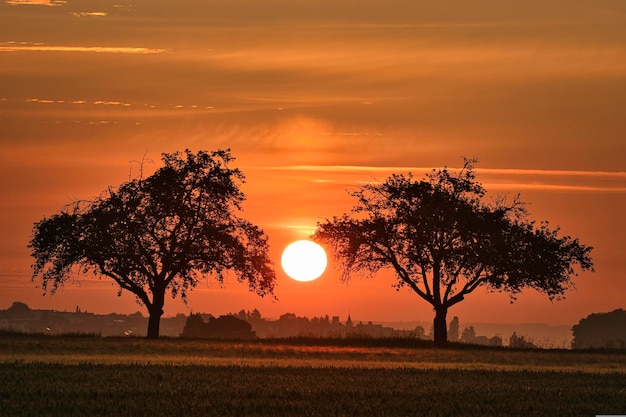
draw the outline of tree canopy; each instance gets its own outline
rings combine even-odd
[[[350,194],[358,201],[350,212],[319,223],[313,238],[329,249],[342,272],[342,280],[350,280],[354,274],[371,276],[383,269],[393,269],[397,278],[395,285],[398,289],[407,286],[435,309],[434,329],[435,343],[441,346],[447,343],[446,315],[449,308],[458,303],[479,287],[508,292],[513,299],[522,289],[531,288],[546,294],[551,299],[559,299],[573,284],[571,278],[578,273],[575,267],[581,270],[593,270],[590,247],[580,243],[578,239],[559,235],[559,228],[551,229],[546,221],[538,224],[530,220],[524,205],[517,196],[511,200],[501,195],[489,202],[485,198],[486,190],[476,180],[474,161],[466,159],[463,168],[455,173],[446,168],[431,171],[423,180],[414,180],[412,175],[394,174],[382,182],[366,184]]]
[[[572,345],[572,349],[588,349],[592,348],[611,349],[626,349],[626,311],[622,309],[618,309],[611,312],[601,313],[593,313],[582,319],[578,323],[572,327],[573,338]]]
[[[186,299],[189,292],[205,277],[212,276],[222,285],[227,271],[233,271],[240,282],[247,282],[250,290],[261,296],[274,294],[275,272],[268,254],[268,238],[261,229],[238,216],[245,197],[239,186],[245,181],[242,171],[228,166],[234,159],[228,150],[186,152],[164,153],[162,157],[164,165],[149,177],[132,179],[116,188],[110,187],[92,201],[78,201],[58,213],[35,223],[29,246],[34,260],[33,279],[41,278],[43,290],[53,293],[75,273],[89,273],[114,279],[120,289],[132,292],[146,307],[150,315],[148,337],[157,337],[166,293]]]

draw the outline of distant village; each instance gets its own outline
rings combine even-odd
[[[244,311],[218,317],[203,313],[179,314],[173,317],[161,318],[160,335],[167,337],[210,338],[216,339],[317,338],[407,338],[423,340],[432,340],[432,328],[427,332],[421,325],[411,329],[398,329],[371,322],[353,321],[349,314],[344,322],[337,316],[328,316],[308,318],[289,313],[284,314],[277,319],[264,318],[258,310]],[[139,312],[128,315],[114,313],[103,315],[87,312],[77,306],[75,311],[36,310],[21,302],[14,302],[7,310],[0,310],[0,331],[57,335],[64,334],[88,334],[106,337],[145,337],[149,320]],[[572,327],[574,337],[571,348],[576,349],[602,348],[626,349],[626,311],[620,309],[609,313],[594,313]],[[477,335],[473,326],[466,327],[461,331],[458,317],[454,317],[448,325],[448,341],[489,346],[505,346],[517,348],[536,348],[535,343],[514,332],[505,342],[500,336],[489,337]]]
[[[127,315],[113,313],[104,315],[100,315],[88,312],[77,306],[75,311],[39,310],[31,309],[24,302],[15,302],[6,310],[0,310],[0,330],[25,333],[62,334],[95,334],[103,336],[146,336],[148,319],[139,312]],[[188,316],[180,314],[174,317],[161,319],[161,335],[171,337],[179,337]]]
[[[148,319],[139,312],[127,315],[113,313],[104,315],[99,315],[82,310],[77,306],[75,311],[35,310],[20,302],[15,302],[6,310],[0,310],[0,330],[27,333],[64,334],[95,334],[103,336],[146,336]],[[301,337],[328,338],[363,337],[374,338],[425,338],[424,331],[421,327],[411,330],[398,330],[371,322],[365,323],[353,323],[349,315],[345,322],[340,322],[339,317],[315,317],[310,319],[290,313],[284,314],[277,320],[263,318],[257,309],[250,311],[242,311],[224,316],[232,319],[228,321],[230,327],[237,328],[237,322],[245,322],[250,328],[251,333],[241,334],[237,338],[278,338]],[[192,314],[188,316],[181,314],[171,317],[162,318],[160,324],[160,335],[168,337],[203,337],[201,322],[206,324],[219,319],[209,314]],[[232,331],[225,329],[220,333],[214,333],[209,336],[218,338],[232,336]],[[192,327],[195,320],[197,330],[184,329],[189,320]]]
[[[344,322],[337,316],[328,316],[308,318],[289,313],[284,314],[277,319],[265,319],[257,309],[217,317],[207,314],[198,313],[189,315],[179,314],[173,317],[165,317],[161,319],[161,335],[167,337],[250,339],[255,338],[293,338],[297,337],[316,338],[407,338],[429,340],[433,337],[421,326],[417,326],[413,329],[396,329],[369,321],[365,323],[353,321],[350,314]],[[113,313],[104,315],[99,315],[82,310],[77,306],[75,311],[35,310],[20,302],[15,302],[6,310],[0,310],[0,330],[25,333],[62,334],[90,334],[102,336],[134,336],[141,337],[146,335],[148,319],[139,312],[127,315]],[[454,318],[450,325],[449,337],[450,341],[496,346],[503,346],[502,338],[495,336],[491,338],[477,335],[471,325],[459,335],[458,318]]]

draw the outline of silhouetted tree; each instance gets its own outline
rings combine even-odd
[[[416,338],[421,340],[426,338],[426,336],[425,331],[423,327],[418,325],[414,330]]]
[[[534,349],[538,347],[535,344],[530,341],[526,340],[524,336],[518,336],[515,331],[509,338],[509,347],[514,348],[530,349]]]
[[[261,320],[262,318],[261,314],[259,310],[255,308],[254,310],[247,315],[247,318],[251,320]]]
[[[459,340],[459,318],[456,316],[454,316],[449,325],[448,332],[447,331],[448,339],[449,341],[456,342]]]
[[[163,155],[164,166],[148,177],[135,179],[104,191],[100,197],[88,202],[77,202],[64,210],[35,224],[29,247],[35,260],[33,278],[41,278],[43,290],[53,293],[74,273],[91,273],[113,279],[121,290],[131,291],[149,312],[148,338],[159,337],[159,325],[167,292],[186,301],[188,291],[194,288],[203,277],[214,276],[222,285],[226,271],[233,271],[240,282],[247,282],[250,289],[261,296],[272,294],[275,282],[275,274],[268,252],[267,238],[262,230],[237,215],[245,198],[239,187],[244,180],[242,172],[227,165],[234,160],[229,150],[191,152],[187,149],[183,155],[179,152]]]
[[[226,315],[210,319],[206,326],[207,332],[207,337],[217,339],[226,339],[247,340],[254,339],[256,335],[249,323],[232,315]]]
[[[22,302],[16,301],[12,303],[12,304],[7,311],[10,315],[16,316],[23,315],[28,315],[31,311],[31,310],[28,305]]]
[[[470,326],[465,328],[461,334],[459,341],[464,343],[477,345],[490,346],[502,346],[502,338],[498,336],[494,336],[490,338],[481,335],[477,335],[474,326]]]
[[[191,313],[187,318],[180,337],[187,338],[206,338],[207,336],[206,322],[202,318],[200,314]]]
[[[465,343],[473,343],[476,338],[476,334],[475,330],[473,326],[468,326],[470,327],[467,327],[463,330],[461,335],[460,340],[461,341]]]
[[[206,323],[200,314],[190,314],[186,321],[181,337],[186,338],[234,339],[237,340],[248,340],[256,338],[256,333],[252,330],[252,326],[244,320],[232,315],[226,315],[215,318],[211,316]]]
[[[434,323],[434,338],[436,345],[443,346],[447,343],[446,316],[449,308],[480,287],[509,292],[513,300],[523,288],[533,288],[548,295],[551,299],[560,298],[571,285],[571,276],[576,274],[574,267],[578,266],[582,270],[593,270],[591,248],[568,236],[558,237],[559,229],[551,230],[546,221],[537,228],[516,196],[511,203],[501,195],[490,203],[484,202],[485,189],[475,179],[474,160],[465,160],[463,169],[454,174],[446,168],[432,171],[424,180],[414,181],[412,175],[395,174],[381,183],[369,183],[350,194],[357,199],[357,203],[350,213],[319,223],[313,239],[323,244],[331,251],[338,266],[342,271],[342,280],[347,281],[357,272],[371,276],[382,269],[392,269],[397,277],[396,289],[407,286],[434,307],[435,314]]]
[[[573,334],[572,349],[604,348],[615,349],[626,349],[626,311],[622,309],[618,309],[611,312],[605,313],[594,313],[580,320],[578,324],[574,325],[572,329]]]

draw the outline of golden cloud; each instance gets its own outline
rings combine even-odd
[[[10,5],[35,5],[52,6],[52,7],[65,5],[68,2],[64,0],[6,0],[6,3]]]
[[[57,46],[38,44],[6,43],[4,44],[0,44],[0,52],[36,51],[37,52],[85,52],[102,53],[125,54],[158,54],[172,51],[167,49],[136,47],[117,47],[95,46]]]
[[[93,11],[95,12],[73,12],[70,14],[76,17],[104,17],[108,15],[108,13],[106,12],[97,12]]]

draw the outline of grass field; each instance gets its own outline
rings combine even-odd
[[[19,416],[360,416],[593,416],[597,414],[626,414],[626,352],[522,351],[455,346],[448,349],[434,349],[428,345],[404,341],[335,341],[313,340],[230,342],[168,339],[160,340],[10,335],[0,335],[0,416]]]

